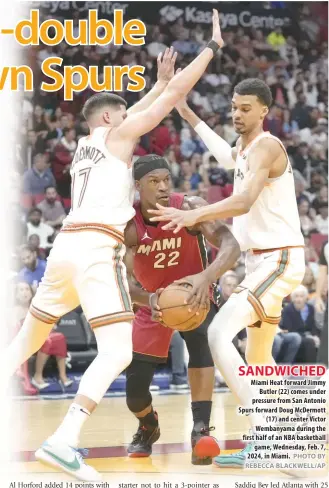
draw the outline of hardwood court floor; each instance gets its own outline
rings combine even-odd
[[[209,482],[238,481],[257,481],[267,479],[288,481],[293,479],[278,471],[266,472],[262,471],[219,469],[214,466],[192,466],[190,462],[190,435],[192,424],[192,418],[190,408],[190,395],[159,395],[153,394],[153,404],[159,415],[161,431],[161,437],[154,447],[152,458],[131,459],[126,456],[126,448],[137,428],[137,422],[127,409],[124,397],[105,398],[85,425],[82,435],[80,445],[90,449],[87,462],[103,473],[103,480],[117,483],[146,482],[164,480],[169,483],[173,481]],[[68,409],[72,400],[29,400],[16,403],[12,418],[12,422],[19,426],[19,441],[13,461],[10,465],[10,471],[16,480],[27,479],[35,481],[68,481],[70,477],[59,473],[35,461],[34,452],[49,435],[53,433]],[[220,442],[222,453],[234,452],[245,446],[240,440],[243,433],[248,433],[249,427],[247,418],[236,415],[235,408],[236,404],[233,395],[228,392],[214,394],[212,420],[211,424],[216,427],[214,435]],[[324,479],[327,474],[313,472],[311,478]],[[162,484],[161,488],[174,488]]]

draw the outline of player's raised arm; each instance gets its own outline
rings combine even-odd
[[[157,59],[158,72],[157,75],[157,82],[153,87],[142,99],[127,110],[127,116],[138,113],[147,109],[163,92],[167,86],[169,82],[173,77],[175,73],[175,63],[177,56],[177,52],[175,52],[173,47],[166,49],[164,53],[160,53]]]
[[[200,273],[189,276],[179,281],[184,282],[188,281],[192,286],[186,301],[194,308],[203,303],[208,299],[209,287],[219,279],[223,274],[234,266],[241,253],[239,244],[232,233],[226,225],[218,219],[214,221],[200,223],[193,227],[193,230],[199,230],[208,242],[219,250],[215,259],[209,266]],[[191,197],[186,199],[186,208],[192,210],[207,206],[207,202],[203,199],[199,197]]]
[[[204,50],[183,70],[172,79],[162,94],[148,109],[128,117],[124,120],[116,130],[116,134],[122,139],[126,139],[137,138],[151,130],[159,124],[167,114],[171,112],[177,102],[189,92],[201,77],[218,49],[224,44],[219,23],[219,16],[217,10],[213,10],[213,34],[212,39]]]
[[[240,247],[235,237],[226,225],[221,220],[216,220],[214,221],[200,223],[199,226],[201,232],[208,242],[219,250],[215,259],[204,271],[205,274],[209,283],[215,283],[224,273],[232,268],[238,259],[241,253]],[[202,202],[198,203],[198,208],[207,206],[207,202],[201,199]]]
[[[204,122],[194,113],[188,105],[185,98],[183,98],[177,103],[175,107],[178,111],[181,117],[187,121],[195,130],[209,150],[219,163],[222,166],[226,169],[230,169],[234,168],[235,162],[232,156],[232,148],[226,141],[217,134]]]
[[[189,227],[201,222],[209,221],[219,219],[223,220],[248,213],[250,209],[264,188],[273,164],[280,155],[282,150],[277,141],[264,138],[255,147],[249,155],[249,170],[246,174],[244,180],[244,188],[242,192],[219,202],[196,209],[197,210],[184,211],[172,208],[168,208],[162,207],[157,204],[159,210],[149,210],[150,213],[156,215],[149,220],[153,221],[159,221],[170,222],[163,227],[165,229],[173,229],[175,234],[183,227]]]

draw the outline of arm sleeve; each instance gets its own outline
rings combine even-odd
[[[235,167],[235,162],[232,157],[232,149],[230,145],[222,138],[213,131],[205,122],[200,122],[195,126],[195,130],[209,150],[213,155],[219,163],[222,166],[226,169],[231,169]]]

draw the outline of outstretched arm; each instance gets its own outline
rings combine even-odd
[[[127,110],[127,115],[130,116],[145,110],[149,108],[154,101],[161,95],[174,75],[174,69],[175,63],[177,56],[177,52],[174,52],[174,47],[167,48],[162,57],[162,53],[159,54],[157,61],[158,68],[157,81],[153,88],[138,102],[133,106]]]
[[[198,223],[218,219],[223,220],[248,213],[254,203],[265,186],[272,166],[275,161],[281,154],[282,149],[278,142],[273,139],[262,139],[250,153],[248,163],[250,168],[245,175],[243,191],[224,200],[198,209],[185,212],[176,209],[163,207],[157,204],[158,210],[149,210],[149,212],[157,216],[151,218],[152,221],[161,221],[170,222],[162,228],[167,229],[174,229],[175,234],[183,227],[189,227]]]
[[[206,277],[209,284],[216,282],[225,272],[232,268],[238,259],[241,253],[239,244],[227,226],[221,220],[215,220],[213,221],[203,222],[193,227],[193,230],[199,230],[208,242],[213,246],[219,250],[216,259],[203,272]],[[187,199],[189,210],[200,209],[208,206],[206,201],[199,197],[191,197]]]
[[[215,259],[209,266],[200,273],[183,278],[180,282],[189,282],[192,286],[188,296],[187,301],[192,308],[197,307],[201,304],[207,302],[209,294],[209,287],[214,283],[227,271],[233,267],[240,255],[240,248],[238,243],[233,235],[228,228],[223,222],[216,220],[217,221],[204,222],[195,226],[190,230],[201,232],[207,241],[219,250]],[[183,208],[190,209],[197,209],[207,206],[207,202],[199,197],[188,197]]]
[[[217,134],[193,112],[184,98],[177,103],[176,107],[181,117],[187,121],[195,130],[210,151],[219,163],[222,166],[226,169],[230,169],[234,168],[235,162],[232,156],[232,148],[226,141]]]
[[[216,282],[223,274],[234,266],[241,253],[240,246],[232,233],[224,223],[218,220],[211,222],[204,222],[200,224],[200,230],[208,242],[219,250],[215,259],[204,272],[209,284]],[[199,207],[202,207],[206,206],[206,202]]]
[[[158,125],[162,121],[165,116],[171,112],[177,102],[189,92],[201,77],[214,56],[214,52],[210,47],[206,47],[199,56],[171,80],[165,90],[148,109],[128,117],[122,122],[116,130],[116,133],[121,140],[128,139],[128,140],[135,139],[148,132]],[[218,12],[214,9],[213,14],[213,41],[220,47],[224,45],[221,35]]]

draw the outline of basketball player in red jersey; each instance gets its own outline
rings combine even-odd
[[[140,306],[133,323],[133,360],[127,370],[126,392],[128,409],[139,419],[139,427],[127,451],[131,457],[146,457],[152,453],[152,444],[160,438],[158,418],[152,407],[152,398],[149,389],[157,364],[166,362],[173,330],[161,325],[161,313],[157,305],[157,300],[161,290],[175,281],[189,282],[193,286],[188,301],[191,307],[207,300],[210,292],[212,302],[210,311],[204,323],[193,331],[182,333],[189,352],[189,378],[192,400],[193,428],[191,437],[192,449],[201,436],[208,435],[214,383],[214,365],[208,344],[207,333],[208,326],[217,312],[216,295],[214,284],[221,275],[233,266],[240,254],[239,245],[227,227],[218,221],[182,229],[178,234],[163,230],[161,225],[154,225],[150,220],[149,209],[156,208],[156,204],[188,210],[206,205],[205,201],[198,197],[186,197],[182,194],[170,193],[170,169],[165,159],[155,155],[149,155],[138,159],[134,164],[134,176],[136,187],[140,194],[140,200],[135,206],[136,216],[128,223],[125,233],[125,244],[127,248],[126,261],[130,294],[134,303]],[[220,250],[213,263],[208,268],[205,239]],[[201,459],[192,454],[192,464],[211,464],[211,458]]]

